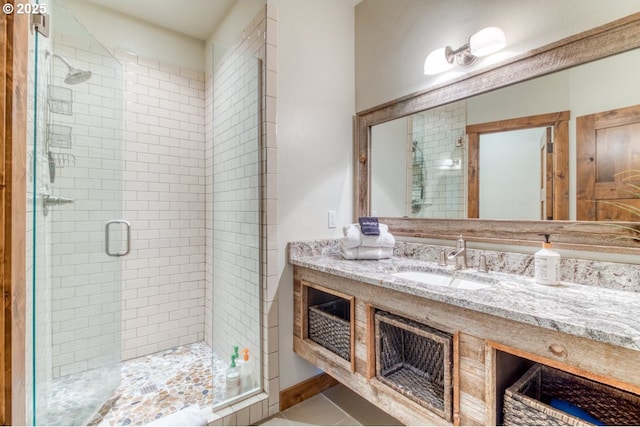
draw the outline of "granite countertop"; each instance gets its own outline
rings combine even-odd
[[[529,277],[494,272],[480,273],[472,269],[452,271],[435,263],[397,256],[380,261],[344,260],[332,246],[320,252],[307,253],[298,246],[289,250],[289,260],[291,264],[390,289],[428,299],[516,321],[599,341],[634,350],[640,350],[640,293],[564,282],[557,286],[538,285]],[[428,285],[397,277],[393,273],[407,270],[437,272],[451,274],[493,284],[486,289],[468,290]]]

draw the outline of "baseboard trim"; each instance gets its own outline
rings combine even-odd
[[[280,411],[283,411],[316,395],[333,386],[339,384],[336,380],[326,373],[322,373],[285,389],[280,392]]]

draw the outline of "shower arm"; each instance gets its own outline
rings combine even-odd
[[[74,69],[75,67],[71,65],[67,59],[60,55],[53,53],[51,53],[52,56],[57,58],[61,60],[69,69]]]

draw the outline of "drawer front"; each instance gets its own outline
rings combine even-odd
[[[520,356],[582,376],[618,387],[636,393],[640,393],[640,352],[611,345],[533,326],[513,323],[514,326],[502,331],[500,340],[489,340],[488,345],[502,351]]]

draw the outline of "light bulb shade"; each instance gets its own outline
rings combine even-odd
[[[506,39],[504,31],[497,27],[488,27],[479,31],[470,37],[469,41],[470,53],[475,56],[482,57],[496,52],[502,49],[506,46]]]
[[[441,48],[433,51],[428,55],[425,61],[424,66],[424,75],[433,75],[441,73],[451,69],[454,65],[447,60],[447,56],[445,52],[447,48]]]

